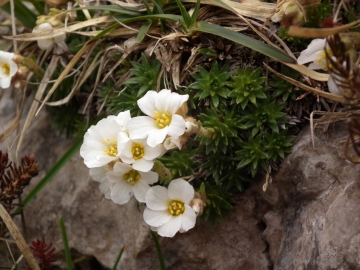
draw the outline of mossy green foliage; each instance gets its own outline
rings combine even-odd
[[[209,70],[198,68],[198,73],[192,74],[194,81],[181,93],[190,95],[189,106],[189,115],[199,120],[204,128],[209,132],[208,136],[199,135],[190,139],[187,147],[191,144],[191,149],[196,149],[195,155],[191,158],[194,165],[193,169],[197,180],[206,183],[206,193],[213,196],[207,205],[205,215],[202,219],[214,221],[220,219],[220,214],[232,210],[228,205],[230,203],[228,194],[243,191],[250,181],[259,173],[267,171],[270,163],[279,161],[284,158],[286,153],[290,153],[291,143],[295,137],[291,135],[287,128],[286,110],[286,101],[295,97],[294,89],[276,78],[271,78],[272,85],[267,87],[267,79],[261,73],[260,69],[253,70],[249,67],[239,68],[233,72],[224,69],[230,65],[217,63],[215,60]],[[292,78],[296,75],[286,71]],[[182,167],[173,161],[172,165]],[[170,163],[164,160],[165,167]],[[188,148],[185,153],[190,153]]]

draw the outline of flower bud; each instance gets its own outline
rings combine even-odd
[[[47,20],[48,16],[43,15],[39,15],[41,16],[38,16],[38,18],[36,22],[36,25],[39,25],[45,23]]]
[[[277,7],[277,12],[270,18],[274,22],[281,22],[281,26],[301,25],[303,24],[305,19],[304,8],[300,2],[292,0],[286,0],[280,2]]]
[[[196,126],[197,121],[192,117],[186,117],[185,120],[185,133],[190,135],[196,133],[196,132],[198,128],[197,124]]]
[[[17,53],[14,53],[14,55],[12,59],[17,65],[21,64],[24,59],[25,58],[21,55]]]
[[[28,75],[29,71],[29,69],[25,66],[21,65],[20,64],[17,72],[17,75],[19,79],[26,79]]]
[[[195,212],[197,216],[201,216],[203,212],[205,206],[206,206],[202,199],[201,200],[200,195],[198,196],[195,195],[195,198],[191,201],[189,205],[190,205]]]

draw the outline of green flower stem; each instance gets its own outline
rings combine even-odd
[[[166,269],[162,253],[161,249],[156,233],[150,230],[150,233],[152,237],[156,247],[158,258],[160,265],[160,269],[162,270],[166,270]]]

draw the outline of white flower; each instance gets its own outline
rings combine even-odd
[[[150,188],[149,184],[155,184],[158,180],[158,174],[151,171],[147,172],[143,172],[135,170],[132,166],[120,162],[116,162],[114,166],[113,171],[107,173],[106,176],[110,183],[113,185],[111,189],[111,198],[115,203],[122,204],[127,203],[131,198],[134,195],[136,199],[140,202],[145,202],[145,195]]]
[[[100,182],[100,186],[99,187],[100,191],[104,194],[106,199],[111,199],[111,189],[113,185],[114,184],[110,183],[106,176],[107,173],[113,170],[113,166],[107,165],[105,165],[105,166],[93,168],[90,168],[89,173],[92,179],[98,182]]]
[[[302,65],[306,63],[313,62],[309,65],[308,69],[320,69],[327,70],[328,68],[328,63],[327,63],[325,50],[327,50],[327,52],[331,57],[332,55],[330,48],[326,48],[326,39],[313,39],[309,45],[306,50],[302,51],[300,55],[297,60],[298,64]]]
[[[180,95],[176,93],[172,93],[170,90],[164,89],[159,92],[152,91],[148,91],[145,96],[138,100],[138,105],[142,112],[149,116],[142,116],[133,118],[129,121],[127,126],[131,139],[142,139],[147,137],[147,143],[153,147],[163,142],[166,136],[168,135],[172,137],[177,138],[185,132],[185,122],[182,116],[175,114],[185,101],[187,101],[189,96],[187,95]]]
[[[154,159],[162,155],[163,153],[161,144],[154,147],[152,147],[147,144],[146,139],[131,140],[128,136],[126,132],[121,132],[119,135],[119,146],[123,149],[120,155],[121,160],[125,163],[132,164],[133,168],[143,172],[147,172],[151,170],[154,164]]]
[[[44,39],[39,39],[37,42],[40,49],[45,50],[51,49],[53,47],[54,43],[59,43],[65,40],[66,36],[65,34],[61,34],[52,38]],[[53,30],[53,28],[51,24],[47,22],[45,22],[34,28],[32,32],[35,33],[39,33]]]
[[[6,51],[0,51],[0,87],[4,88],[4,89],[9,87],[11,82],[12,77],[15,75],[18,70],[18,66],[17,65],[12,59],[14,55],[14,53],[4,52]]]
[[[194,227],[196,222],[196,215],[194,210],[188,205],[194,197],[194,189],[188,182],[182,179],[175,179],[170,182],[168,189],[161,186],[157,186],[150,188],[145,197],[147,207],[145,208],[143,216],[146,223],[151,226],[153,230],[157,231],[159,235],[167,237],[173,237],[178,231],[185,232]]]
[[[105,165],[113,161],[118,161],[122,150],[123,145],[118,145],[118,139],[119,135],[125,128],[127,120],[129,117],[129,111],[122,112],[117,116],[110,116],[106,118],[101,120],[94,126],[94,125],[89,128],[84,137],[84,142],[80,149],[80,154],[84,159],[85,165],[89,168],[100,167]]]

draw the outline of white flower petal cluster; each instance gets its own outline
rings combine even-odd
[[[53,47],[54,43],[59,43],[65,40],[66,36],[65,34],[61,34],[52,38],[44,39],[39,39],[37,42],[38,45],[40,49],[45,50],[51,49]],[[39,33],[53,30],[53,26],[50,23],[46,22],[45,22],[34,28],[32,32],[35,33]]]
[[[157,186],[152,187],[146,194],[145,199],[147,208],[144,211],[143,216],[146,223],[152,227],[152,229],[157,231],[159,235],[166,237],[173,237],[178,231],[185,232],[194,227],[196,222],[196,213],[189,204],[194,197],[194,188],[186,181],[182,179],[176,179],[171,181],[167,190],[165,187]]]
[[[4,89],[9,87],[11,82],[12,77],[17,73],[18,69],[18,65],[12,60],[14,56],[14,53],[4,52],[6,51],[0,51],[0,87]]]
[[[182,147],[182,141],[181,136],[189,129],[193,128],[192,124],[187,126],[183,116],[177,113],[188,99],[188,95],[180,95],[164,88],[161,92],[149,91],[138,102],[139,107],[147,116],[142,116],[131,118],[129,111],[122,112],[117,116],[111,115],[89,128],[84,137],[84,141],[79,153],[83,157],[85,165],[90,169],[90,176],[96,181],[100,183],[100,191],[109,199],[118,204],[126,204],[133,196],[138,201],[147,205],[144,214],[145,222],[162,236],[173,237],[178,231],[185,232],[194,227],[196,222],[196,213],[189,204],[194,198],[194,188],[186,181],[182,179],[176,179],[171,181],[168,188],[157,186],[149,187],[158,181],[158,174],[152,171],[155,159],[165,154],[167,150]],[[187,137],[192,134],[186,133]]]

